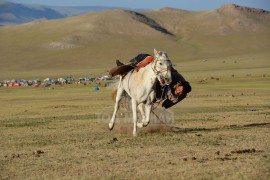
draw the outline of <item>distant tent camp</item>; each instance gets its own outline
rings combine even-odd
[[[44,83],[44,87],[47,87],[51,85],[49,81],[47,81]]]
[[[43,82],[50,81],[52,80],[49,78],[47,78],[43,80]]]
[[[17,82],[12,85],[17,87],[22,85],[21,84]]]

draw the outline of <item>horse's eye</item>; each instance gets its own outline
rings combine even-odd
[[[159,63],[159,65],[162,65],[162,63]]]

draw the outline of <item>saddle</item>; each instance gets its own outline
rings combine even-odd
[[[127,74],[127,73],[133,69],[134,69],[134,66],[127,64],[128,65],[123,64],[125,65],[121,65],[116,67],[109,70],[109,74],[111,78],[112,77],[119,75],[123,76]]]
[[[130,60],[128,64],[123,64],[118,60],[116,61],[118,66],[109,70],[109,74],[111,78],[112,77],[119,75],[124,76],[129,72],[132,70],[135,70],[133,71],[138,72],[139,70],[147,65],[153,61],[154,59],[151,55],[147,54],[140,54],[134,58],[131,60]]]
[[[147,65],[153,61],[155,59],[151,56],[147,56],[145,59],[138,63],[136,69],[135,67],[135,72],[138,72],[139,70]]]

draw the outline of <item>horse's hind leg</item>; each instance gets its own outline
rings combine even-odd
[[[119,103],[122,97],[122,95],[124,91],[122,84],[121,78],[118,85],[118,86],[116,98],[115,103],[114,112],[112,118],[109,123],[109,129],[112,130],[114,126],[116,115],[119,108]]]
[[[136,137],[137,135],[137,104],[136,99],[135,101],[132,97],[132,104],[133,118],[134,127],[133,132],[133,136]]]

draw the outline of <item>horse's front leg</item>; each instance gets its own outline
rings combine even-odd
[[[152,91],[149,96],[147,101],[145,105],[145,111],[146,117],[144,122],[143,120],[143,126],[146,127],[150,122],[150,118],[151,112],[153,105],[153,103],[152,103],[155,97],[155,93],[156,92]]]
[[[119,108],[119,103],[122,97],[122,95],[124,91],[122,84],[121,78],[118,86],[116,100],[115,104],[114,111],[112,118],[109,123],[109,129],[112,130],[114,126],[115,121],[117,112]]]
[[[142,121],[141,122],[137,122],[137,127],[142,128],[143,126],[143,122],[145,122],[146,116],[145,115],[143,103],[140,103],[138,106],[138,108],[140,111],[142,117]]]
[[[145,110],[146,118],[144,122],[143,121],[143,126],[146,127],[150,122],[150,118],[152,107],[154,105],[150,104],[145,104]]]
[[[131,102],[132,100],[132,105],[133,117],[133,121],[134,125],[133,130],[133,136],[136,137],[137,135],[137,104],[136,99],[135,101],[133,97],[132,99]]]

